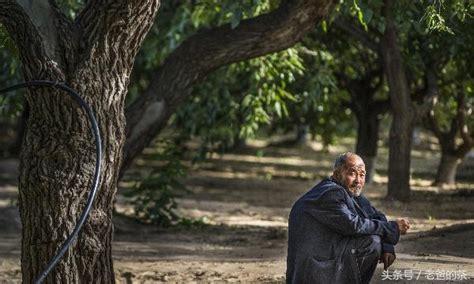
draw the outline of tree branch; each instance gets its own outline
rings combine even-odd
[[[81,60],[89,61],[103,65],[109,68],[117,68],[117,58],[126,59],[126,61],[132,64],[141,43],[146,33],[139,32],[145,30],[149,30],[152,22],[147,21],[150,17],[154,18],[160,5],[160,0],[147,0],[137,1],[115,0],[109,0],[105,1],[88,1],[75,20],[75,26],[82,31],[82,37],[80,41]],[[140,22],[145,26],[130,24]],[[133,26],[136,30],[129,30],[129,26]]]
[[[418,105],[414,104],[416,112],[415,113],[415,120],[419,120],[423,118],[423,116],[433,108],[436,102],[439,92],[437,82],[437,77],[432,67],[429,63],[425,74],[425,84],[426,88],[423,89],[427,90],[422,98],[422,103]]]
[[[378,100],[374,101],[373,106],[373,108],[377,114],[378,115],[386,113],[389,111],[390,111],[391,106],[389,98],[384,100]]]
[[[54,2],[45,0],[40,1],[12,0],[0,0],[0,5],[2,8],[0,11],[0,21],[6,28],[9,34],[15,42],[20,54],[20,58],[23,64],[28,63],[28,67],[24,70],[27,78],[35,78],[39,75],[46,73],[44,66],[41,62],[49,62],[49,68],[59,69],[64,61],[61,55],[58,51],[58,41],[59,35],[57,25],[62,25],[66,26],[65,17],[62,17]]]
[[[438,141],[442,142],[444,134],[439,127],[437,120],[435,116],[434,110],[431,110],[430,112],[426,114],[425,119],[425,127],[432,132],[437,137]]]
[[[368,33],[361,29],[357,26],[346,20],[339,17],[335,19],[334,24],[335,26],[354,38],[360,42],[365,46],[371,49],[377,53],[381,52],[380,51],[380,46],[373,40],[368,36]]]
[[[231,63],[249,59],[288,48],[298,42],[305,33],[313,29],[316,23],[326,15],[334,5],[334,0],[298,0],[294,1],[282,1],[279,8],[269,13],[243,21],[233,30],[229,24],[209,30],[204,30],[187,39],[167,58],[162,66],[154,73],[152,81],[147,89],[127,110],[127,141],[124,151],[124,168],[128,167],[132,159],[144,149],[159,132],[175,109],[184,99],[188,97],[194,84],[201,80],[212,71],[220,67]]]

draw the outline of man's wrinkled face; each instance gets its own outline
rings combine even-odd
[[[360,157],[354,155],[348,158],[345,165],[338,171],[334,173],[341,184],[354,196],[358,196],[360,195],[365,184],[365,177],[366,173],[365,169],[365,165],[363,161]]]

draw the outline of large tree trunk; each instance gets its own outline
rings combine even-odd
[[[40,89],[35,89],[28,98],[31,108],[26,135],[20,156],[19,203],[22,220],[22,262],[23,280],[28,283],[38,276],[58,250],[59,245],[64,241],[72,230],[84,206],[92,181],[95,160],[94,145],[90,135],[89,124],[80,109],[66,96],[55,91]],[[103,139],[104,155],[100,194],[75,246],[64,258],[48,279],[52,283],[66,283],[113,282],[114,278],[111,253],[112,224],[112,209],[124,137],[124,116],[120,106],[121,102],[113,100],[106,104],[106,96],[113,95],[119,97],[124,95],[126,90],[118,81],[119,76],[98,69],[94,72],[82,74],[86,77],[99,79],[87,83],[71,79],[70,84],[88,98],[98,118]],[[97,82],[108,81],[108,86],[115,86],[114,90]],[[94,98],[102,98],[95,103],[90,99]]]
[[[411,133],[413,129],[412,123],[409,117],[405,117],[402,115],[393,115],[393,119],[389,136],[389,156],[388,177],[389,177],[387,197],[403,201],[408,200],[410,195],[410,158],[412,143],[412,135]]]
[[[77,240],[58,265],[46,279],[46,283],[115,283],[111,253],[112,229],[112,209],[125,137],[124,99],[127,92],[128,80],[136,53],[146,33],[150,29],[160,1],[149,0],[131,4],[125,1],[115,1],[108,3],[89,1],[74,23],[70,22],[51,1],[20,2],[1,0],[0,19],[19,48],[25,81],[36,79],[63,81],[75,88],[91,106],[97,118],[102,137],[103,149],[103,169],[97,197],[90,215]],[[95,166],[95,149],[88,120],[77,104],[65,94],[54,89],[32,88],[27,96],[29,111],[25,136],[20,157],[19,204],[22,223],[22,275],[24,283],[31,283],[47,265],[74,227],[84,207],[92,182]]]
[[[387,197],[403,201],[408,200],[410,195],[410,158],[412,143],[412,136],[414,116],[410,98],[409,89],[403,65],[394,18],[395,9],[393,0],[384,0],[385,5],[383,9],[386,20],[386,28],[382,42],[382,52],[385,72],[390,91],[390,96],[393,118],[390,130],[388,178],[389,177]]]

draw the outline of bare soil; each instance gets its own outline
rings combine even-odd
[[[192,193],[179,200],[179,213],[184,216],[203,220],[206,225],[193,227],[177,227],[166,229],[140,223],[131,218],[132,209],[120,193],[126,190],[127,183],[122,183],[117,200],[113,252],[116,278],[119,283],[225,283],[229,282],[280,283],[284,282],[286,263],[287,219],[291,206],[298,197],[312,187],[320,178],[330,174],[333,158],[336,153],[346,150],[344,146],[330,148],[330,153],[322,153],[320,145],[314,143],[308,146],[296,148],[273,147],[263,148],[258,143],[241,151],[218,156],[191,168],[188,177],[183,180]],[[396,247],[397,259],[390,269],[393,274],[399,271],[406,274],[401,282],[426,283],[444,283],[442,272],[465,274],[467,279],[458,283],[474,283],[474,173],[474,160],[468,160],[459,168],[461,179],[456,187],[443,190],[430,186],[439,157],[436,153],[428,151],[413,151],[412,201],[405,203],[385,200],[387,151],[382,149],[377,162],[377,172],[374,183],[365,187],[365,193],[376,207],[386,213],[389,219],[408,217],[413,225],[410,233],[404,236]],[[0,164],[0,283],[20,283],[20,249],[21,223],[17,209],[14,205],[17,193],[16,180],[17,160],[2,160]],[[372,283],[388,283],[393,281],[383,280],[382,268],[380,264]],[[131,172],[152,166],[145,156]],[[413,273],[412,280],[408,281],[409,273]],[[431,276],[439,278],[428,280]]]

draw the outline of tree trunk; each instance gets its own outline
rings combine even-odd
[[[435,184],[439,186],[448,185],[455,185],[455,179],[458,166],[462,160],[459,158],[442,152],[442,156],[438,167],[435,182]]]
[[[442,154],[434,184],[439,186],[455,184],[456,173],[458,165],[463,161],[474,145],[474,132],[470,131],[465,117],[470,114],[464,93],[462,91],[456,95],[457,111],[456,116],[452,118],[450,126],[446,131],[442,130],[433,110],[425,115],[425,125],[436,137],[438,139]],[[463,142],[460,144],[456,143],[459,138]]]
[[[409,199],[410,193],[410,158],[412,143],[413,119],[414,121],[408,85],[403,65],[393,13],[395,8],[393,0],[384,0],[385,5],[383,9],[386,20],[386,28],[382,42],[382,51],[385,73],[390,90],[389,92],[393,117],[392,124],[390,130],[388,178],[389,178],[387,198],[405,201]]]
[[[46,266],[75,225],[84,206],[91,186],[95,165],[95,149],[86,118],[76,105],[64,94],[44,89],[35,89],[28,98],[31,106],[26,135],[20,156],[19,203],[22,220],[22,264],[23,280],[27,283],[32,282]],[[99,101],[94,103],[89,100],[93,97],[105,99],[109,95],[123,96],[127,91],[118,82],[117,74],[113,74],[97,69],[95,73],[86,75],[99,80],[88,83],[71,81],[72,85],[88,98],[98,119],[103,140],[104,154],[102,177],[98,197],[77,242],[47,279],[50,283],[89,283],[96,282],[107,283],[114,282],[111,249],[112,227],[112,209],[124,138],[124,116],[119,106],[121,102],[113,100],[106,104]],[[117,88],[113,90],[97,82],[108,81],[108,86]]]
[[[306,145],[308,144],[310,139],[309,134],[310,130],[309,129],[309,125],[305,124],[298,124],[297,126],[296,133],[297,131],[296,135],[295,144],[299,146]]]
[[[370,184],[373,180],[373,177],[375,173],[375,162],[377,154],[378,144],[379,123],[380,121],[375,112],[367,112],[363,119],[359,119],[358,115],[358,127],[357,138],[356,153],[362,157],[365,163],[366,171],[366,183]]]
[[[115,1],[108,3],[89,1],[73,23],[67,19],[53,1],[16,2],[7,0],[1,0],[0,20],[5,26],[18,47],[25,81],[39,79],[65,82],[77,91],[90,105],[96,116],[102,137],[103,153],[102,176],[94,206],[76,241],[46,279],[46,283],[115,283],[111,254],[112,228],[112,208],[121,163],[125,132],[124,102],[130,74],[136,53],[152,23],[159,5],[158,1],[151,0],[140,3],[130,3],[126,1]],[[66,94],[51,88],[31,88],[26,98],[30,108],[20,157],[19,204],[22,223],[22,247],[21,262],[23,283],[31,283],[36,279],[71,232],[82,211],[91,188],[95,167],[95,147],[88,120],[78,105]]]
[[[387,197],[403,201],[408,200],[410,195],[410,161],[412,133],[412,129],[413,129],[411,120],[408,115],[406,118],[401,115],[396,115],[394,114],[389,136],[390,137],[389,146],[389,160],[388,175],[389,179],[388,186],[388,192]]]

